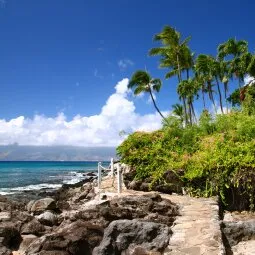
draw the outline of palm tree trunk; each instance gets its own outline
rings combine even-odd
[[[177,59],[178,73],[179,83],[182,81],[181,68],[180,69],[179,57],[177,53]]]
[[[187,80],[189,80],[189,69],[186,69]]]
[[[203,102],[204,110],[206,110],[205,97],[203,89],[202,90],[202,96]]]
[[[216,81],[217,85],[217,87],[219,95],[220,106],[222,114],[224,114],[222,102],[222,96],[220,88],[219,83],[217,76],[215,76]]]
[[[239,76],[238,79],[239,93],[240,102],[241,110],[243,107],[243,101],[241,99],[241,79]]]
[[[190,118],[189,122],[190,120],[190,125],[192,125],[192,110],[190,101],[188,102],[189,112],[189,120]]]
[[[149,88],[149,92],[154,106],[157,111],[162,118],[167,122],[169,121],[165,118],[165,117],[161,112],[157,106],[154,98],[150,87]]]
[[[191,102],[191,107],[194,118],[195,123],[197,123],[197,121],[196,114],[195,114],[193,102]]]
[[[227,91],[228,85],[225,81],[224,86],[224,94],[226,106],[227,112],[227,115],[229,110],[228,108],[227,95]]]
[[[186,127],[188,123],[187,108],[186,101],[185,97],[182,97],[184,109],[184,115],[185,121],[185,125]]]
[[[188,123],[187,109],[186,100],[184,97],[182,97],[184,109],[184,115],[185,121],[185,125],[189,124]],[[177,53],[177,60],[178,74],[178,78],[179,84],[182,80],[181,70],[179,60],[179,56]]]

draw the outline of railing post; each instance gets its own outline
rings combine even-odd
[[[111,175],[113,178],[114,174],[114,165],[113,158],[111,158]]]
[[[100,189],[101,185],[101,162],[98,162],[98,189]]]
[[[119,195],[122,191],[122,176],[120,164],[118,162],[117,167],[117,179],[118,189],[118,193]]]

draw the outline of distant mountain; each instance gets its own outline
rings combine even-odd
[[[16,145],[0,146],[0,161],[96,161],[100,160],[104,161],[109,161],[112,157],[116,158],[116,149],[112,147],[87,147],[65,146],[21,146],[14,144]]]

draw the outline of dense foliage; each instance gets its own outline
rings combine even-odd
[[[188,45],[190,37],[183,39],[180,33],[170,26],[166,26],[160,33],[156,34],[154,38],[161,45],[148,51],[150,56],[160,56],[160,68],[167,68],[166,79],[177,76],[176,89],[180,102],[173,105],[172,116],[167,117],[162,114],[154,100],[152,91],[159,92],[162,84],[159,79],[153,79],[147,71],[138,70],[131,78],[129,88],[134,89],[135,95],[144,92],[149,92],[155,108],[162,117],[163,128],[157,131],[149,133],[143,132],[134,132],[116,149],[123,162],[135,168],[137,179],[150,179],[152,189],[154,184],[167,182],[163,174],[169,170],[182,180],[183,184],[188,192],[193,195],[206,196],[220,195],[223,202],[227,201],[226,196],[233,190],[242,196],[248,197],[250,209],[254,208],[255,186],[255,84],[251,77],[255,75],[255,56],[248,51],[248,42],[242,40],[230,39],[218,46],[216,56],[201,54],[195,57]],[[194,101],[202,98],[202,113],[198,119],[194,106]],[[229,85],[234,86],[233,80],[237,80],[238,88],[231,95],[229,92]],[[251,82],[245,85],[245,78],[248,74]],[[209,105],[214,106],[214,113],[209,113]],[[216,106],[216,99],[219,103],[219,110]],[[235,108],[229,108],[229,103],[231,103]]]
[[[180,176],[183,181],[187,191],[192,195],[205,196],[220,195],[223,201],[225,200],[225,195],[229,188],[234,187],[239,188],[249,196],[252,208],[255,188],[255,116],[238,111],[232,112],[227,115],[218,115],[213,119],[206,111],[202,114],[198,124],[184,128],[177,117],[171,117],[171,126],[168,125],[162,129],[151,133],[141,132],[136,132],[129,136],[118,148],[118,152],[123,162],[136,168],[136,178],[141,179],[148,177],[152,177],[152,183],[164,181],[162,178],[165,171],[170,169]]]

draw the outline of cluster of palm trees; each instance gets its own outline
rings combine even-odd
[[[196,116],[193,102],[201,96],[204,110],[207,110],[207,97],[211,102],[217,112],[215,100],[216,95],[220,105],[220,110],[223,115],[224,111],[224,106],[228,109],[227,99],[228,95],[228,85],[230,80],[237,79],[240,90],[244,82],[244,78],[248,74],[255,77],[255,56],[248,51],[248,43],[243,40],[230,39],[217,47],[217,57],[209,55],[201,54],[197,56],[191,51],[188,45],[191,37],[182,39],[180,33],[174,28],[166,25],[161,32],[155,35],[154,40],[160,42],[160,47],[152,48],[149,52],[150,56],[160,56],[160,68],[165,68],[168,70],[165,76],[166,79],[176,76],[178,81],[177,90],[181,104],[177,104],[173,105],[173,112],[177,115],[184,121],[185,125],[192,125],[196,120]],[[156,109],[163,119],[167,120],[166,116],[163,115],[156,104],[153,95],[153,91],[159,92],[162,85],[161,80],[152,78],[150,74],[146,71],[140,70],[134,73],[129,83],[129,88],[134,88],[134,95],[144,92],[148,92]]]

